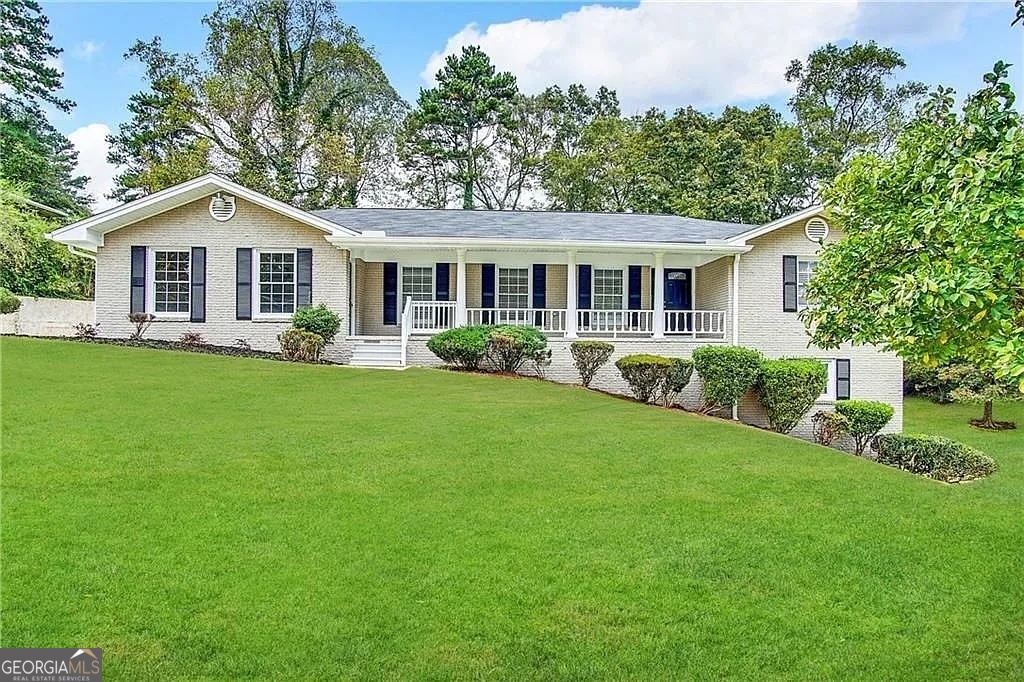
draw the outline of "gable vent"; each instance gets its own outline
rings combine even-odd
[[[829,235],[829,227],[826,221],[819,217],[815,217],[808,220],[805,225],[805,234],[808,239],[816,243],[824,240]]]
[[[231,219],[235,215],[236,205],[235,196],[218,194],[211,198],[209,209],[210,214],[215,220],[222,221],[226,221]]]

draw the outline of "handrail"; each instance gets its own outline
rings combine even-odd
[[[405,367],[407,363],[407,348],[409,339],[412,329],[412,320],[413,300],[410,295],[406,299],[403,309],[401,321],[401,366]]]

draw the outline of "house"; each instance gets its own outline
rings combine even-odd
[[[254,348],[277,350],[277,338],[296,308],[323,302],[342,316],[343,332],[327,352],[331,359],[362,366],[437,365],[425,344],[432,334],[462,324],[495,323],[537,326],[548,335],[553,360],[545,375],[557,381],[578,381],[567,346],[576,338],[608,339],[616,345],[615,357],[639,351],[686,358],[701,344],[736,344],[760,349],[767,357],[817,357],[829,367],[829,381],[821,405],[848,398],[876,399],[892,404],[897,412],[890,428],[900,428],[902,408],[902,364],[896,356],[865,346],[828,351],[812,347],[797,313],[821,243],[838,238],[816,206],[764,225],[744,225],[661,215],[401,209],[340,209],[306,212],[214,175],[206,175],[101,213],[50,233],[53,240],[96,255],[96,320],[103,336],[126,337],[131,333],[130,312],[151,312],[157,317],[148,335],[173,341],[189,330],[220,346],[243,339]],[[598,375],[597,385],[611,391],[626,390],[611,364]],[[738,408],[741,420],[763,422],[760,406],[752,395]],[[683,400],[696,400],[696,384]]]

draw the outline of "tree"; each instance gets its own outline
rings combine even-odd
[[[1024,27],[1024,0],[1015,0],[1015,6],[1016,12],[1015,17],[1011,25],[1015,25],[1019,23]]]
[[[982,428],[999,430],[1016,428],[1014,423],[993,420],[993,400],[1021,400],[1024,395],[1013,383],[997,378],[992,371],[981,370],[969,363],[955,362],[940,368],[937,379],[944,385],[950,387],[949,398],[957,402],[983,404],[983,416],[979,419],[970,420],[972,425]]]
[[[895,50],[871,43],[855,43],[846,48],[840,48],[830,43],[812,52],[805,62],[793,60],[785,73],[786,81],[796,84],[796,91],[789,103],[814,158],[814,178],[819,186],[830,183],[854,153],[862,151],[884,152],[889,149],[911,113],[912,106],[926,91],[925,85],[917,82],[894,83],[897,72],[906,67],[905,61]]]
[[[502,129],[511,129],[514,125],[514,106],[518,93],[515,77],[507,72],[497,72],[490,59],[478,46],[464,47],[460,55],[448,55],[444,66],[436,75],[437,87],[421,90],[406,130],[404,157],[416,161],[405,165],[411,173],[428,165],[449,183],[460,187],[463,208],[472,209],[475,205],[484,170],[484,159],[499,141]],[[432,172],[424,180],[430,182],[437,175]],[[424,179],[414,175],[413,182],[419,182]]]
[[[813,304],[801,314],[818,346],[831,349],[843,342],[874,344],[930,366],[961,358],[1001,381],[1012,381],[1024,392],[1024,202],[1024,129],[1007,79],[1008,67],[1000,61],[984,79],[986,86],[968,99],[957,116],[952,90],[939,88],[920,109],[917,117],[899,137],[893,155],[864,154],[855,158],[826,195],[830,215],[843,231],[843,238],[825,248],[806,292]]]
[[[5,0],[0,5],[0,83],[6,85],[23,101],[36,104],[43,102],[51,104],[61,111],[69,112],[75,103],[55,95],[62,87],[62,72],[53,64],[63,51],[52,44],[52,37],[48,32],[48,19],[42,12],[40,5],[36,0]],[[0,87],[0,103],[12,100]]]

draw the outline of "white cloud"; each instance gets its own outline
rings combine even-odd
[[[90,176],[87,191],[94,197],[93,209],[99,212],[118,203],[105,197],[114,188],[114,179],[117,169],[107,161],[108,144],[105,137],[112,132],[106,124],[94,123],[76,129],[68,137],[78,152],[78,164],[76,170],[78,174]]]
[[[104,44],[90,40],[86,40],[79,43],[73,50],[73,55],[78,58],[84,61],[91,61],[96,54],[102,50]]]
[[[663,2],[644,0],[636,8],[589,5],[551,20],[524,19],[481,27],[472,23],[448,39],[442,51],[432,54],[420,77],[431,84],[446,55],[456,53],[465,45],[480,45],[499,68],[516,74],[521,90],[536,93],[551,84],[581,82],[591,88],[604,84],[618,91],[626,112],[653,106],[695,105],[706,108],[744,100],[764,99],[790,91],[783,75],[790,61],[805,56],[826,42],[869,37],[861,31],[879,23],[879,9],[853,0],[826,2],[775,2],[753,3]],[[924,13],[928,18],[916,36],[936,40],[948,36],[963,19],[963,7],[931,4],[901,11],[901,27],[909,31],[914,16]]]

